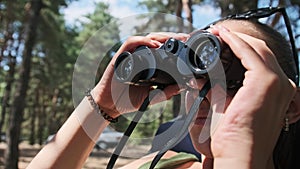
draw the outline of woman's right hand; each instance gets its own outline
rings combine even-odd
[[[133,36],[127,39],[116,53],[107,67],[100,81],[93,90],[95,100],[103,111],[110,115],[112,117],[116,117],[123,113],[136,111],[140,106],[145,98],[148,96],[150,91],[153,90],[151,86],[137,86],[125,84],[120,82],[114,78],[114,66],[116,59],[122,52],[127,51],[133,52],[136,47],[143,45],[147,46],[150,48],[157,48],[162,45],[165,41],[171,37],[182,41],[186,41],[189,36],[188,34],[178,33],[162,32],[157,33],[152,33],[145,36]],[[155,102],[159,102],[170,98],[180,92],[178,85],[171,85],[166,87],[163,92],[159,92],[155,98]]]

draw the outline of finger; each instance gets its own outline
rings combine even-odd
[[[262,40],[252,36],[245,34],[237,32],[234,32],[234,35],[235,34],[252,47],[258,55],[258,57],[262,59],[265,67],[266,68],[272,72],[276,73],[280,78],[281,80],[286,79],[286,82],[288,82],[287,79],[288,79],[286,75],[279,64],[276,58],[276,57],[272,51],[268,46],[266,42]]]
[[[218,26],[219,30],[219,34],[222,39],[225,43],[229,45],[230,48],[233,52],[241,61],[244,67],[248,70],[255,70],[264,69],[265,67],[264,61],[262,59],[252,46],[250,45],[242,39],[235,34],[231,32],[227,29],[222,26]]]
[[[122,52],[127,51],[131,52],[139,46],[143,46],[141,45],[147,46],[151,48],[156,48],[160,46],[160,43],[147,37],[141,36],[131,36],[133,37],[129,37],[120,48],[114,56],[112,61],[113,64],[115,60]]]
[[[165,32],[154,32],[156,33],[151,33],[146,36],[147,37],[153,40],[155,40],[163,43],[164,42],[170,38],[172,38],[183,41],[186,41],[190,36],[189,34],[181,33]]]
[[[262,40],[245,34],[236,32],[235,34],[236,34],[250,45],[260,56],[264,62],[266,66],[279,75],[283,75],[284,74],[274,54],[268,46],[265,41]]]
[[[159,47],[156,41],[148,37],[140,36],[133,36],[131,37],[130,37],[126,40],[125,45],[127,45],[127,48],[130,49],[134,49],[138,46],[144,45],[149,47],[156,48],[154,47]]]
[[[273,66],[279,66],[278,64],[275,56],[271,50],[267,45],[265,41],[262,40],[252,36],[243,33],[237,32],[233,32],[244,41],[246,42],[258,53],[265,63],[266,64],[274,68],[276,68]],[[217,29],[221,26],[213,26],[208,29],[213,35],[219,36],[219,30],[221,29]]]
[[[140,36],[131,36],[133,37],[129,37],[122,46],[124,49],[129,50],[133,50],[137,47],[143,45],[150,47],[156,48],[154,47],[159,47],[157,43],[155,41],[148,37]]]
[[[254,51],[256,52],[258,57],[262,59],[263,62],[265,67],[273,72],[274,72],[282,77],[286,77],[285,73],[284,73],[279,64],[274,54],[270,48],[268,46],[266,42],[262,40],[252,36],[242,33],[238,32],[234,32],[234,34],[238,36],[240,38],[250,46],[251,46]],[[220,29],[221,26],[214,26],[210,28],[210,30],[211,32],[216,35],[219,35]]]

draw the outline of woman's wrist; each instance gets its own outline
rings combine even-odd
[[[235,132],[241,131],[244,129],[233,129],[233,127],[230,127],[232,128],[226,130],[222,128],[224,130],[216,132],[212,140],[212,151],[214,159],[214,168],[235,169],[248,169],[253,168],[253,161],[254,163],[256,157],[253,157],[254,154],[253,149],[253,143],[251,137],[242,133],[236,133]],[[236,131],[233,133],[229,134],[230,130],[234,131]],[[226,133],[226,135],[223,134]]]
[[[111,114],[114,114],[109,112],[113,112],[112,111],[108,109],[101,106],[100,105],[99,103],[101,103],[99,97],[94,97],[93,95],[95,94],[92,94],[92,90],[90,89],[89,88],[86,92],[86,96],[91,105],[97,113],[101,115],[104,119],[110,122],[114,123],[118,121],[118,116],[114,116]],[[96,96],[98,96],[97,93]]]
[[[259,169],[270,169],[274,168],[272,158],[271,156],[271,159],[267,159],[265,160],[254,157],[248,156],[251,158],[244,159],[239,157],[239,154],[235,155],[238,157],[234,158],[214,158],[214,168],[231,169],[254,169],[252,168]]]
[[[90,138],[94,141],[96,141],[98,138],[101,132],[101,131],[110,123],[102,117],[102,116],[95,112],[95,110],[91,104],[90,103],[87,97],[84,97],[83,99],[78,106],[77,106],[72,115],[76,117],[81,127]]]
[[[227,149],[223,151],[227,153],[225,153],[216,157],[214,157],[214,168],[222,168],[227,169],[225,168],[236,169],[253,169],[251,168],[260,169],[266,169],[267,166],[271,155],[269,155],[264,152],[260,151],[256,151],[256,153],[252,146],[252,148],[250,148],[251,146],[243,145],[245,146],[232,146],[229,148],[225,148]],[[226,167],[226,168],[223,167],[227,166]]]
[[[231,169],[250,169],[254,167],[251,167],[251,162],[249,161],[238,158],[214,158],[214,168]]]

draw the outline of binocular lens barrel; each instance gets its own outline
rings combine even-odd
[[[133,70],[134,64],[133,58],[131,53],[127,52],[124,52],[120,54],[118,59],[123,61],[118,63],[117,69],[115,69],[115,73],[117,76],[118,80],[122,81],[126,81],[130,76]]]
[[[154,75],[156,67],[156,60],[151,51],[152,50],[145,46],[140,46],[140,47],[136,49],[134,53],[127,52],[127,51],[120,54],[117,59],[115,63],[115,76],[118,81],[126,83],[133,84],[144,83],[141,81],[146,81],[150,79]]]
[[[151,85],[159,83],[170,84],[175,83],[174,79],[179,78],[177,77],[169,77],[175,75],[182,79],[187,79],[186,76],[190,76],[201,77],[214,67],[220,56],[221,50],[219,39],[208,32],[202,31],[194,34],[185,42],[180,41],[172,38],[168,39],[160,48],[149,48],[145,46],[140,46],[132,53],[126,51],[120,54],[117,59],[115,65],[115,77],[121,82],[139,85]],[[170,72],[164,72],[158,69],[169,67]]]
[[[205,74],[215,66],[216,62],[220,57],[221,53],[221,48],[219,40],[214,36],[210,34],[200,34],[203,36],[198,36],[196,40],[196,38],[191,39],[191,42],[187,42],[188,47],[189,46],[186,54],[188,58],[187,63],[190,67],[192,72],[196,75],[201,75]]]

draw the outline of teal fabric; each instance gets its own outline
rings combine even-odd
[[[199,161],[199,159],[194,154],[184,153],[186,152],[181,152],[176,155],[170,158],[166,159],[160,159],[160,160],[155,167],[155,169],[173,169],[177,166],[183,164],[184,164],[191,161]],[[139,169],[149,169],[150,166],[152,161],[150,161],[140,166]]]

